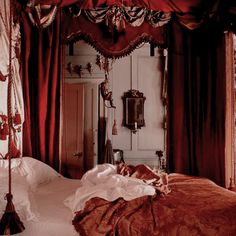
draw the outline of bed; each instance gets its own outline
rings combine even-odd
[[[134,171],[121,172],[117,166],[109,164],[98,165],[84,174],[80,181],[65,178],[45,164],[32,158],[25,157],[13,163],[12,171],[13,175],[13,200],[16,210],[24,224],[26,230],[16,235],[25,236],[40,236],[44,235],[51,236],[92,236],[107,235],[134,236],[149,235],[188,236],[198,235],[236,236],[236,193],[223,188],[205,178],[196,177],[175,173],[170,174],[154,172],[149,168],[143,165]],[[1,199],[6,191],[6,175],[7,163],[0,164],[1,192]],[[6,203],[4,200],[0,199],[0,207],[3,212]]]
[[[14,235],[25,236],[77,236],[79,235],[75,230],[71,222],[73,216],[71,210],[66,207],[63,203],[64,199],[74,192],[80,185],[80,180],[64,178],[49,166],[35,159],[28,157],[24,157],[19,159],[14,159],[12,165],[12,182],[13,202],[17,212],[26,229],[21,233]],[[1,183],[0,188],[0,203],[1,217],[5,208],[7,202],[3,199],[6,192],[7,194],[7,184],[8,186],[7,172],[8,160],[0,160],[0,179]]]
[[[146,184],[150,185],[156,189],[156,193],[152,195],[150,191],[142,192],[139,188],[138,194],[143,195],[132,199],[126,200],[122,197],[118,197],[114,199],[110,199],[117,185],[106,185],[102,194],[100,191],[101,185],[106,184],[106,179],[100,177],[100,175],[107,175],[111,177],[111,172],[107,173],[107,169],[112,168],[107,164],[100,169],[96,167],[85,174],[81,180],[82,186],[65,202],[72,210],[75,214],[73,221],[74,226],[81,236],[98,235],[121,235],[138,236],[149,235],[154,236],[158,235],[175,236],[200,236],[204,235],[209,236],[236,236],[236,193],[223,188],[217,185],[208,179],[180,174],[174,173],[168,175],[164,173],[152,173],[150,178],[150,170],[142,166],[140,173],[137,174],[138,171],[122,173],[124,174],[145,180]],[[92,190],[97,185],[98,185],[97,198]],[[91,180],[94,186],[89,190],[88,179]],[[158,182],[152,182],[154,175],[159,179]],[[134,193],[132,188],[128,186],[128,192]],[[84,183],[88,186],[83,187]],[[86,188],[88,192],[84,191]]]

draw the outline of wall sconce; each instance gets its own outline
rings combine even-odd
[[[123,125],[128,128],[133,132],[131,133],[136,133],[137,129],[141,129],[141,127],[145,126],[144,113],[144,103],[146,99],[147,98],[143,96],[143,93],[137,90],[132,89],[127,92],[125,92],[123,98],[122,96],[123,102]]]

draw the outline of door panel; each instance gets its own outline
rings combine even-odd
[[[69,84],[65,83],[64,95],[63,118],[63,157],[62,161],[63,173],[66,177],[75,178],[80,178],[84,172],[84,150],[83,146],[84,140],[84,88],[83,84]]]
[[[97,163],[97,142],[98,110],[98,85],[95,83],[85,83],[84,86],[84,121],[85,119],[84,126],[84,144],[85,170],[88,170],[94,167]]]

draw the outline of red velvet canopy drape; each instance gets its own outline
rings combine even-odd
[[[170,171],[207,177],[213,180],[217,183],[223,186],[224,182],[225,129],[225,101],[226,97],[225,92],[224,39],[224,33],[219,29],[218,25],[211,24],[194,31],[189,31],[182,28],[174,22],[170,28],[170,33],[168,83],[168,95],[169,99],[168,112],[169,117],[168,128],[168,160]]]
[[[21,32],[22,36],[22,68],[23,90],[25,109],[25,118],[23,134],[23,156],[31,156],[44,162],[49,164],[58,170],[59,168],[59,137],[60,115],[60,83],[61,61],[60,24],[60,14],[57,14],[56,18],[53,23],[47,29],[39,29],[31,24],[26,14],[23,13],[22,18]]]

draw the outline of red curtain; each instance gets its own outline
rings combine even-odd
[[[21,31],[22,37],[22,68],[23,90],[25,110],[25,118],[23,134],[23,156],[31,156],[44,162],[47,163],[58,170],[59,166],[59,149],[60,105],[60,73],[61,69],[60,30],[60,14],[57,14],[56,18],[48,28],[44,29],[39,29],[31,24],[28,19],[27,15],[23,14]]]
[[[171,172],[178,172],[182,173],[208,177],[220,185],[224,186],[225,124],[225,94],[224,37],[223,32],[220,31],[216,25],[212,24],[200,29],[193,31],[189,31],[182,28],[177,24],[173,22],[170,32],[168,84],[168,97],[169,95],[168,110],[169,117],[168,124],[168,163]]]

